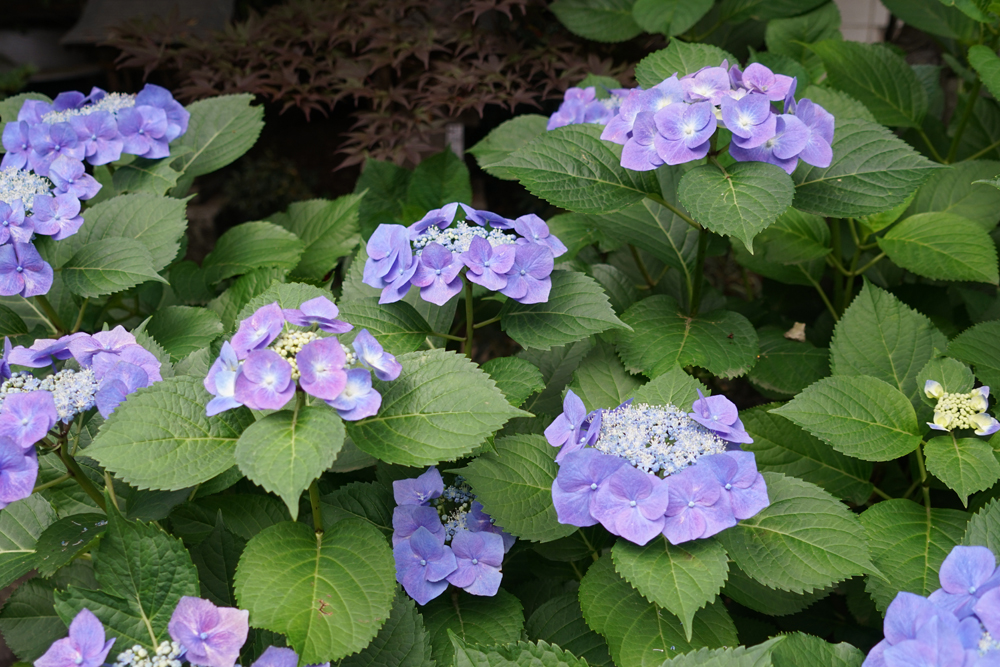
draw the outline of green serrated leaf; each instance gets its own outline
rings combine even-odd
[[[686,411],[691,410],[693,402],[699,398],[697,391],[701,390],[706,395],[711,395],[710,391],[700,382],[686,373],[680,366],[676,365],[674,367],[637,389],[631,397],[637,402],[658,405],[672,404]]]
[[[352,299],[339,302],[340,317],[354,325],[356,331],[367,329],[389,353],[396,355],[415,351],[421,348],[432,331],[431,327],[421,315],[409,304],[401,301],[393,303],[379,305],[377,296],[363,299]]]
[[[564,346],[555,347],[548,351],[524,350],[518,354],[518,358],[526,360],[539,368],[542,373],[546,389],[531,397],[523,406],[524,410],[537,414],[558,415],[562,410],[563,390],[571,380],[573,372],[594,345],[592,337]]]
[[[415,466],[433,465],[441,461],[454,460],[472,451],[511,417],[523,414],[508,403],[503,394],[486,374],[464,357],[442,350],[407,353],[399,358],[403,370],[400,376],[391,383],[373,380],[374,387],[382,394],[382,405],[377,415],[348,424],[348,435],[362,450],[386,462]]]
[[[924,448],[927,470],[956,492],[965,506],[969,495],[993,486],[1000,478],[1000,464],[995,457],[993,449],[986,440],[975,438],[955,438],[953,434],[928,439]]]
[[[713,7],[713,0],[696,0],[692,1],[678,0],[636,0],[632,10],[633,19],[645,32],[654,33],[659,33],[669,36],[679,35],[685,32],[695,25]]]
[[[773,472],[796,477],[817,485],[832,494],[860,505],[865,503],[874,490],[869,480],[873,469],[872,463],[843,455],[801,429],[789,420],[769,411],[774,404],[741,411],[741,419],[755,442],[741,446],[744,450],[753,452],[759,470]]]
[[[205,348],[223,333],[223,325],[218,315],[208,309],[185,306],[171,306],[157,310],[145,329],[169,354],[175,362],[200,349]]]
[[[975,22],[956,8],[949,6],[939,0],[923,2],[914,2],[910,0],[883,0],[883,4],[896,16],[906,23],[922,31],[947,38],[968,41],[978,34],[979,28]]]
[[[281,268],[268,267],[254,270],[239,277],[221,294],[207,303],[207,308],[217,314],[221,320],[226,331],[232,330],[237,317],[251,300],[267,291],[273,284],[284,282],[287,270]],[[204,281],[204,272],[202,272],[202,281]]]
[[[249,609],[252,625],[284,634],[304,663],[319,663],[339,659],[365,648],[377,634],[390,613],[395,592],[393,555],[384,537],[376,528],[359,521],[343,521],[333,525],[319,537],[310,527],[300,523],[286,522],[269,527],[250,540],[243,553],[236,574],[235,591],[241,608]]]
[[[954,546],[960,543],[970,516],[966,513],[956,510],[935,508],[928,510],[913,502],[899,498],[875,504],[860,516],[871,550],[872,561],[885,578],[867,576],[866,587],[882,614],[899,591],[907,591],[926,596],[939,587],[938,571],[942,562]]]
[[[28,498],[9,504],[0,514],[0,586],[6,587],[35,567],[37,558],[35,552],[37,540],[46,528],[56,521],[56,514],[49,502],[39,494],[32,494]]]
[[[250,317],[259,307],[277,302],[282,309],[296,309],[305,301],[321,296],[331,299],[331,293],[327,290],[307,284],[294,282],[290,283],[272,282],[266,290],[250,299],[242,308],[234,320],[238,322]]]
[[[530,639],[543,641],[557,645],[587,661],[588,665],[595,667],[613,667],[607,645],[602,637],[588,628],[583,618],[578,594],[574,592],[549,598],[532,613],[526,621],[525,632]]]
[[[544,378],[540,370],[528,361],[514,357],[498,357],[488,361],[482,365],[482,370],[490,375],[498,387],[504,394],[513,407],[520,407],[532,394],[544,390],[545,386]]]
[[[211,533],[190,551],[192,559],[198,571],[203,595],[218,606],[237,607],[233,584],[238,563],[247,541],[226,530],[221,512],[217,514],[215,526]]]
[[[996,344],[997,338],[1000,334],[1000,321],[990,321],[979,324],[968,329],[951,341],[948,346],[949,355],[972,366],[978,378],[985,384],[996,387],[1000,381],[1000,351]]]
[[[662,663],[661,667],[770,667],[771,663],[770,657],[771,651],[776,644],[780,644],[784,639],[783,635],[749,648],[741,646],[734,648],[725,648],[712,650],[704,649],[674,657]]]
[[[967,546],[977,545],[987,547],[995,554],[1000,548],[1000,499],[994,499],[973,516],[968,522],[962,543]]]
[[[239,493],[201,498],[181,505],[169,514],[173,532],[190,544],[197,544],[208,538],[215,529],[217,516],[221,512],[226,528],[242,539],[249,540],[265,529],[276,524],[289,521],[290,517],[283,502],[273,496],[244,494]]]
[[[1000,172],[1000,162],[983,160],[962,162],[937,171],[921,186],[908,210],[910,214],[934,212],[953,214],[972,221],[987,231],[993,229],[1000,218],[1000,191],[981,182],[992,179]]]
[[[459,590],[455,597],[441,596],[424,606],[422,613],[425,626],[430,634],[433,656],[439,665],[451,665],[455,654],[449,635],[449,631],[470,646],[490,646],[515,642],[520,639],[524,624],[521,601],[501,588],[495,597],[476,597]]]
[[[345,434],[343,423],[333,410],[325,406],[306,406],[283,410],[270,414],[247,427],[237,440],[234,454],[236,462],[245,475],[266,490],[280,496],[286,504],[293,520],[297,518],[300,495],[321,472],[332,465],[343,443]]]
[[[663,295],[654,295],[635,304],[623,314],[623,320],[633,331],[619,333],[618,351],[627,369],[655,377],[677,366],[701,366],[721,377],[735,377],[746,373],[755,363],[758,350],[757,332],[746,318],[735,312],[718,310],[691,318],[681,311],[678,303],[674,298]]]
[[[370,644],[363,650],[340,661],[337,667],[435,667],[431,655],[430,637],[424,626],[423,620],[411,598],[397,590],[389,617]]]
[[[131,193],[147,193],[159,196],[165,196],[170,190],[176,186],[181,173],[172,167],[176,159],[192,151],[192,146],[171,146],[171,156],[159,159],[136,158],[129,163],[116,169],[112,177],[112,183],[116,194]]]
[[[822,665],[832,667],[861,667],[865,657],[861,650],[854,646],[845,642],[833,644],[821,638],[799,632],[784,636],[782,641],[777,643],[772,650],[771,658],[773,667],[797,667],[801,665]]]
[[[726,548],[731,559],[749,576],[768,587],[795,592],[809,592],[873,570],[864,530],[856,517],[843,503],[813,484],[777,473],[764,472],[770,505],[754,516],[719,534],[717,538]]]
[[[235,465],[234,453],[239,435],[253,421],[248,410],[240,409],[209,418],[205,414],[205,406],[210,397],[204,389],[201,377],[184,376],[166,379],[131,395],[102,426],[93,442],[87,449],[87,454],[121,479],[141,489],[177,490],[207,481]]]
[[[986,46],[979,44],[971,47],[968,52],[968,62],[978,73],[984,85],[995,98],[1000,99],[1000,60],[995,51]]]
[[[576,370],[569,386],[583,401],[588,410],[612,408],[622,403],[641,386],[641,380],[628,373],[610,345],[599,341]]]
[[[358,213],[358,217],[362,238],[367,240],[379,224],[392,224],[396,222],[405,198],[411,176],[411,172],[390,162],[367,158],[364,163],[362,172],[358,179],[354,193],[363,194]]]
[[[333,200],[318,199],[295,202],[284,212],[271,216],[271,221],[293,233],[306,245],[297,265],[292,272],[293,276],[314,280],[322,280],[336,265],[338,259],[350,254],[360,241],[358,215],[361,199],[361,195],[346,195]]]
[[[790,57],[803,64],[811,71],[815,69],[813,61],[818,59],[806,46],[829,39],[842,39],[840,31],[841,16],[836,4],[828,2],[813,11],[791,18],[774,19],[768,22],[765,31],[765,41],[768,52]],[[807,81],[799,81],[800,86]]]
[[[250,149],[256,141],[263,127],[263,106],[249,106],[255,97],[251,94],[238,94],[213,97],[195,102],[186,108],[191,114],[187,131],[171,143],[171,150],[190,148],[177,162],[176,167],[188,179],[217,170],[231,163]]]
[[[128,238],[107,238],[102,240],[89,243],[81,247],[61,268],[61,275],[67,289],[74,294],[84,297],[96,297],[128,289],[148,280],[167,282],[152,269],[153,259],[144,244],[137,240]]]
[[[733,563],[729,571],[729,576],[721,593],[749,609],[772,616],[780,617],[799,613],[814,603],[830,595],[836,587],[832,586],[805,593],[795,593],[767,587],[749,576]]]
[[[321,497],[323,520],[324,526],[348,519],[358,519],[368,522],[388,536],[393,532],[392,517],[396,503],[390,490],[378,483],[353,482]]]
[[[543,665],[547,667],[588,667],[588,663],[557,646],[541,641],[535,643],[523,642],[480,649],[468,646],[454,632],[449,631],[448,635],[453,647],[455,667],[531,667]]]
[[[682,76],[694,73],[706,66],[719,66],[724,59],[732,63],[738,62],[736,58],[719,47],[706,44],[687,43],[673,38],[667,48],[655,52],[647,56],[636,65],[636,78],[640,86],[648,89],[662,82],[675,74]]]
[[[823,258],[831,252],[829,227],[822,217],[805,213],[789,207],[776,221],[757,237],[757,242],[767,246],[767,260],[783,264],[795,264]]]
[[[639,291],[630,277],[617,267],[607,264],[595,264],[590,267],[591,275],[601,286],[608,296],[615,314],[620,315],[639,299]]]
[[[784,398],[793,396],[811,384],[829,374],[829,350],[822,348],[817,348],[807,341],[798,341],[787,339],[781,330],[773,327],[766,327],[758,331],[760,348],[757,362],[749,374],[749,380],[766,394]]]
[[[932,212],[910,216],[891,228],[885,236],[877,238],[879,246],[894,263],[919,275],[940,280],[964,280],[1000,284],[1000,274],[997,267],[997,251],[988,234],[976,223],[949,213]]]
[[[640,201],[649,193],[660,194],[659,185],[653,173],[628,170],[620,166],[621,147],[599,139],[603,128],[593,124],[574,124],[546,132],[511,154],[508,158],[496,164],[506,169],[533,194],[561,208],[582,213],[610,213],[623,209]]]
[[[833,159],[829,167],[819,168],[800,163],[792,177],[796,185],[795,204],[799,210],[823,216],[838,217],[858,217],[886,211],[904,202],[939,166],[920,155],[886,128],[864,120],[846,119],[837,121],[833,144]]]
[[[566,28],[579,36],[601,42],[619,42],[629,40],[643,31],[632,18],[632,6],[636,0],[558,0],[548,7]]]
[[[20,660],[27,662],[35,661],[45,653],[53,642],[64,637],[67,631],[66,624],[59,618],[54,609],[54,593],[51,585],[38,579],[26,581],[19,585],[4,604],[0,617],[0,630],[7,645]]]
[[[498,165],[511,154],[542,134],[546,131],[548,120],[546,116],[534,114],[518,115],[496,127],[485,137],[466,151],[475,157],[480,168],[495,177],[505,180],[515,180],[516,176],[506,168]]]
[[[91,547],[94,541],[104,534],[108,522],[104,514],[84,513],[63,518],[49,525],[38,538],[35,548],[36,554],[36,568],[41,576],[50,577],[58,570],[72,561],[77,555]]]
[[[403,211],[404,215],[416,216],[413,220],[419,219],[428,211],[452,202],[471,202],[472,194],[468,169],[463,160],[456,156],[449,148],[421,161],[414,170],[408,184],[406,203]]]
[[[6,306],[0,305],[0,336],[6,336],[13,337],[26,334],[28,333],[28,329],[22,318],[14,311]]]
[[[802,95],[818,104],[842,121],[851,119],[865,121],[875,124],[876,120],[869,110],[860,102],[845,92],[821,86],[809,85]]]
[[[816,437],[830,444],[839,452],[868,461],[886,461],[906,455],[916,449],[921,440],[920,433],[913,406],[902,393],[883,381],[867,376],[834,376],[819,381],[807,388],[790,402],[772,411],[797,424]]]
[[[298,236],[276,225],[266,222],[248,222],[232,228],[219,237],[213,250],[205,259],[202,266],[208,283],[214,284],[231,277],[244,274],[258,268],[273,267],[290,270],[296,267],[305,249],[305,244]]]
[[[678,191],[679,200],[691,213],[693,218],[711,231],[739,239],[752,253],[754,237],[769,226],[792,204],[794,189],[791,179],[780,167],[759,162],[745,162],[731,165],[725,173],[715,165],[704,165],[688,171],[681,180]]]

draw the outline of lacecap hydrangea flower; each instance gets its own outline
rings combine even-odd
[[[84,162],[99,166],[118,160],[124,152],[153,159],[169,156],[169,142],[186,131],[190,114],[164,89],[149,83],[138,95],[108,93],[95,87],[89,96],[76,92],[63,92],[51,103],[35,100],[24,101],[16,121],[7,123],[2,133],[2,143],[6,152],[0,162],[0,295],[31,297],[47,293],[53,281],[53,268],[41,258],[32,242],[35,235],[44,235],[60,240],[75,234],[82,225],[81,202],[93,198],[102,186],[86,171]]]
[[[687,413],[672,405],[656,406],[627,402],[613,409],[587,412],[582,400],[570,390],[564,400],[564,410],[544,432],[550,445],[561,448],[555,459],[560,468],[551,490],[559,523],[584,527],[600,523],[612,533],[642,546],[661,533],[673,544],[709,537],[754,515],[769,504],[765,482],[757,470],[753,453],[740,451],[737,444],[753,442],[741,424],[735,405],[723,396],[700,397],[693,405],[693,412]]]
[[[35,444],[43,441],[52,429],[68,424],[78,415],[96,407],[103,417],[108,417],[128,394],[161,380],[160,363],[154,355],[137,343],[134,336],[119,326],[112,330],[94,334],[76,333],[56,340],[39,339],[28,348],[14,347],[5,338],[4,353],[0,361],[0,508],[30,495],[37,476],[38,466]],[[37,376],[29,371],[11,372],[11,365],[39,369],[50,374]],[[57,365],[72,358],[79,367],[57,369]]]
[[[388,353],[367,330],[358,331],[350,348],[340,343],[335,335],[352,330],[354,326],[338,319],[339,311],[335,304],[324,296],[305,301],[298,309],[283,309],[275,302],[261,307],[241,323],[232,340],[224,343],[220,355],[211,367],[204,381],[205,388],[214,397],[207,405],[206,411],[209,416],[244,405],[255,410],[279,410],[291,400],[297,389],[324,401],[338,412],[342,419],[354,421],[376,414],[381,404],[381,395],[372,385],[372,373],[382,381],[394,381],[403,369],[392,354]]]
[[[564,99],[557,111],[550,116],[547,126],[547,130],[551,130],[568,125],[590,123],[605,125],[615,116],[625,97],[629,94],[629,89],[609,89],[610,97],[598,100],[595,86],[584,88],[574,87],[567,89],[564,95]]]
[[[996,557],[988,548],[980,546],[955,546],[939,570],[940,588],[927,597],[901,591],[887,609],[884,621],[884,639],[872,649],[862,667],[909,667],[916,665],[931,667],[994,667],[1000,664],[1000,570],[996,566]]]
[[[632,89],[621,103],[617,113],[606,125],[601,138],[623,145],[621,166],[638,171],[652,170],[664,164],[675,165],[705,158],[709,151],[711,138],[720,126],[733,134],[728,153],[738,162],[761,161],[776,165],[791,174],[800,160],[818,167],[828,167],[832,160],[834,116],[809,99],[795,100],[796,79],[773,72],[760,63],[753,63],[743,70],[724,61],[719,67],[707,67],[679,78],[677,73],[650,89]]]
[[[937,401],[935,408],[933,422],[928,422],[929,427],[936,430],[947,431],[962,429],[973,429],[976,435],[987,436],[1000,431],[1000,422],[986,412],[989,405],[988,399],[990,390],[988,386],[979,387],[964,393],[948,393],[940,383],[934,380],[926,380],[924,391],[926,396]]]
[[[381,224],[367,242],[368,259],[364,268],[363,283],[382,291],[379,303],[390,303],[403,299],[412,285],[419,287],[421,299],[442,306],[463,289],[462,275],[472,282],[526,304],[546,302],[549,296],[554,259],[567,251],[566,246],[550,232],[545,222],[532,213],[511,221],[489,211],[480,211],[459,203],[451,203],[441,208],[430,211],[420,220],[409,226]],[[459,208],[465,213],[465,221],[454,222]]]
[[[469,486],[460,475],[447,488],[439,471],[433,466],[417,478],[394,481],[393,488],[396,505],[393,515],[394,532],[392,538],[397,580],[414,600],[423,605],[442,594],[451,584],[474,595],[492,596],[497,593],[502,577],[501,568],[504,554],[513,546],[516,539],[497,526],[476,500]]]

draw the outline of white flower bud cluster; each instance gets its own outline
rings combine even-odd
[[[453,485],[445,487],[441,496],[432,500],[432,504],[437,510],[445,529],[445,544],[449,543],[458,531],[467,529],[466,519],[471,509],[472,502],[476,497],[471,488],[461,476],[457,476]]]
[[[297,365],[296,357],[305,345],[319,338],[316,332],[308,331],[293,331],[285,330],[278,337],[269,348],[288,361],[292,368],[292,380],[298,380],[300,376],[300,372]]]
[[[10,167],[0,170],[0,201],[10,204],[13,200],[21,199],[26,212],[30,212],[36,195],[47,194],[51,191],[52,185],[47,179],[29,171]]]
[[[59,420],[64,423],[69,423],[78,414],[95,406],[95,395],[99,386],[93,371],[89,369],[76,370],[64,369],[52,375],[39,379],[27,372],[15,373],[0,385],[0,406],[6,395],[17,393],[29,393],[35,391],[49,391],[53,396]]]
[[[357,356],[353,348],[343,344],[340,345],[345,354],[345,361],[344,365],[345,369],[354,367],[359,364]]]
[[[115,113],[123,109],[135,107],[135,95],[120,93],[107,93],[104,97],[94,103],[85,105],[76,109],[68,109],[61,111],[52,111],[42,115],[42,121],[49,124],[69,121],[71,117],[86,116],[101,111],[107,111],[111,113]]]
[[[445,229],[441,229],[433,225],[422,232],[412,243],[416,255],[420,257],[422,249],[431,243],[439,243],[453,253],[461,253],[468,250],[474,237],[478,236],[488,241],[492,247],[516,243],[516,236],[512,234],[505,234],[502,230],[494,229],[489,230],[478,225],[470,225],[464,222],[459,222]]]
[[[146,649],[139,645],[135,645],[117,656],[114,667],[181,667],[182,663],[180,657],[186,649],[178,643],[163,641],[157,648],[154,655],[150,655]]]
[[[989,387],[980,387],[964,393],[953,393],[945,392],[942,384],[929,379],[924,386],[925,395],[937,400],[932,427],[938,430],[950,431],[957,429],[974,429],[977,435],[989,435],[997,430],[997,421],[986,412],[988,405]]]

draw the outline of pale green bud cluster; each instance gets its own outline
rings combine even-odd
[[[977,435],[988,435],[996,431],[996,420],[986,412],[988,405],[989,387],[979,387],[968,392],[954,393],[946,392],[941,384],[932,380],[927,380],[924,389],[926,397],[937,400],[933,421],[930,425],[937,430],[974,429]]]
[[[151,655],[146,649],[139,645],[135,645],[117,656],[114,667],[181,667],[182,662],[179,658],[184,649],[179,643],[163,641],[157,648],[155,654]]]
[[[293,331],[285,330],[278,337],[269,348],[288,361],[292,368],[292,380],[298,380],[300,376],[300,372],[297,365],[296,357],[305,345],[319,338],[316,332],[308,331]]]
[[[356,354],[352,348],[348,346],[341,343],[341,347],[345,354],[345,361],[344,368],[352,368],[358,363],[358,359]]]
[[[32,172],[11,167],[0,169],[0,200],[9,204],[15,200],[20,199],[26,212],[31,212],[35,195],[46,194],[50,192],[52,185],[47,179]]]

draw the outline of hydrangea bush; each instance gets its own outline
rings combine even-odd
[[[353,195],[307,201],[224,232],[202,263],[186,261],[186,207],[195,178],[231,164],[255,144],[264,114],[248,95],[221,96],[181,107],[165,89],[149,85],[135,96],[99,91],[0,100],[4,154],[0,179],[0,584],[14,588],[0,612],[0,631],[20,661],[46,667],[507,666],[785,665],[982,667],[1000,664],[1000,427],[990,389],[1000,383],[997,226],[1000,216],[1000,79],[995,2],[885,1],[903,21],[940,38],[950,72],[908,62],[891,47],[843,41],[831,2],[559,0],[550,7],[566,27],[586,38],[615,42],[654,32],[670,40],[635,63],[636,86],[593,74],[578,82],[552,114],[518,114],[469,149],[482,171],[525,193],[475,206],[467,164],[449,152],[430,156],[412,170],[369,159]]]

